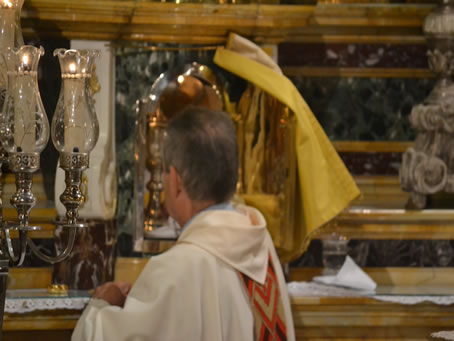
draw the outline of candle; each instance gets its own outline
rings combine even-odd
[[[85,100],[84,78],[82,73],[77,73],[77,65],[74,63],[70,63],[66,74],[63,80],[64,94],[64,120],[65,124],[64,139],[64,148],[65,152],[84,152],[85,137],[83,103]]]
[[[38,91],[36,81],[36,71],[32,71],[31,64],[32,60],[28,54],[24,54],[20,59],[20,63],[15,81],[14,102],[14,143],[16,147],[20,147],[23,152],[35,152],[36,133],[35,128],[36,120],[35,116],[36,108],[36,102],[35,91]]]
[[[5,51],[9,48],[14,47],[15,39],[15,25],[16,15],[15,11],[12,7],[12,2],[5,0],[0,3],[0,51]],[[7,86],[7,75],[6,71],[7,67],[4,58],[0,57],[0,87],[2,94],[4,90]],[[3,104],[3,99],[0,99],[0,106],[4,105]]]
[[[12,48],[14,46],[15,28],[15,9],[12,8],[12,4],[9,0],[5,0],[1,2],[0,11],[0,37],[1,35],[0,44],[0,49]]]

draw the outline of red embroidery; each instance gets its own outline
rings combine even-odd
[[[269,256],[269,261],[265,283],[261,285],[240,272],[240,276],[244,282],[250,299],[254,317],[255,340],[262,341],[283,341],[287,340],[287,335],[281,296],[277,279],[271,259]]]

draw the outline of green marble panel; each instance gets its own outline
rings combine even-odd
[[[330,139],[338,141],[342,140],[361,141],[405,141],[414,139],[415,133],[409,124],[408,117],[413,106],[423,102],[435,84],[435,79],[362,78],[298,77],[294,77],[292,80],[316,116]]]

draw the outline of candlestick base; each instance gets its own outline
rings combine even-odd
[[[60,166],[65,172],[65,179],[66,187],[64,191],[60,196],[60,200],[66,209],[66,216],[67,222],[62,224],[63,226],[81,228],[85,227],[87,225],[78,221],[78,210],[85,200],[85,196],[81,190],[82,178],[82,173],[89,165],[89,157],[88,153],[76,153],[60,153]]]

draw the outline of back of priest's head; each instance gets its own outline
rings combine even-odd
[[[169,172],[170,165],[174,167],[180,176],[187,192],[191,200],[200,201],[212,201],[219,203],[229,201],[235,192],[238,178],[238,149],[235,126],[227,113],[194,106],[190,106],[172,119],[166,129],[167,133],[164,144],[164,157],[165,171]]]

